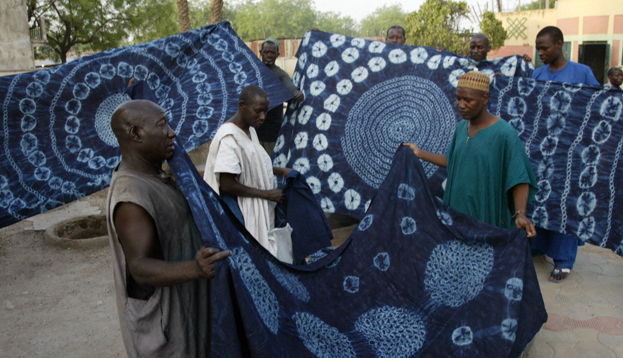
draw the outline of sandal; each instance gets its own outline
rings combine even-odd
[[[566,268],[555,267],[550,275],[548,279],[548,281],[556,283],[559,283],[565,281],[569,276],[569,272],[570,274],[571,270],[572,269]],[[564,273],[568,275],[562,279],[557,280],[552,277],[559,275]]]

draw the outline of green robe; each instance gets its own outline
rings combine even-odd
[[[479,130],[475,136],[467,137],[467,120],[462,120],[457,126],[451,143],[445,155],[447,159],[447,180],[443,202],[458,211],[476,218],[484,222],[503,228],[515,228],[513,216],[515,209],[512,193],[512,188],[517,184],[528,183],[530,187],[529,201],[533,198],[537,190],[536,179],[522,143],[515,129],[504,120],[499,120],[489,127]]]

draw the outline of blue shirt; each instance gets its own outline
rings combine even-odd
[[[571,83],[580,83],[589,85],[602,86],[596,79],[592,71],[588,66],[570,61],[568,61],[566,65],[562,69],[552,72],[548,64],[540,67],[533,72],[532,77],[534,79],[546,81],[553,81]]]

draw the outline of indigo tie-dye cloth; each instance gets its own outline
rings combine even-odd
[[[313,255],[308,265],[287,265],[276,260],[250,236],[214,193],[205,183],[184,152],[178,149],[169,163],[189,203],[195,220],[207,245],[232,250],[233,256],[217,264],[213,303],[212,352],[214,357],[316,357],[320,358],[357,357],[407,358],[412,357],[518,357],[547,319],[525,231],[520,229],[506,230],[485,224],[444,206],[431,192],[424,169],[411,151],[404,146],[396,154],[390,172],[357,229],[341,247],[329,253],[325,250]]]
[[[2,106],[2,131],[0,135],[3,154],[0,160],[0,227],[7,225],[85,196],[108,186],[112,170],[120,159],[117,140],[110,127],[111,114],[119,104],[131,98],[124,92],[130,78],[146,81],[167,114],[172,127],[186,150],[190,150],[211,139],[218,127],[236,112],[239,93],[246,85],[255,84],[265,89],[269,95],[272,107],[290,99],[292,95],[272,73],[248,48],[226,22],[147,43],[115,49],[84,57],[55,68],[0,78],[0,102]]]
[[[623,224],[614,213],[623,211],[623,187],[617,185],[623,178],[619,163],[623,134],[623,123],[619,123],[621,112],[621,91],[606,91],[596,87],[535,81],[528,78],[533,69],[520,58],[515,56],[476,63],[467,58],[439,55],[435,49],[373,42],[320,32],[310,32],[304,38],[298,52],[299,60],[293,79],[305,94],[305,101],[288,110],[273,156],[275,166],[292,167],[304,174],[325,211],[345,214],[359,219],[363,218],[370,201],[389,172],[395,147],[402,142],[413,142],[426,151],[444,154],[451,140],[456,124],[461,118],[455,104],[455,93],[459,75],[476,67],[492,76],[489,108],[518,129],[539,180],[539,192],[528,214],[537,226],[566,233],[582,240],[608,247],[623,255]],[[428,162],[421,163],[436,195],[443,196],[442,183],[446,176],[446,170]],[[493,77],[495,73],[506,75]]]

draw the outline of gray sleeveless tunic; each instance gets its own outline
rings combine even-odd
[[[155,222],[165,261],[181,261],[194,260],[196,253],[203,244],[186,200],[180,191],[174,185],[166,184],[156,175],[148,175],[128,170],[117,170],[113,172],[107,203],[107,219],[110,242],[114,260],[113,264],[119,317],[123,339],[129,358],[140,357],[206,357],[210,355],[212,311],[211,307],[210,281],[203,279],[166,287],[157,287],[147,300],[135,299],[128,296],[127,287],[129,275],[123,250],[118,239],[112,216],[117,204],[123,202],[131,202],[144,208],[151,216]]]

